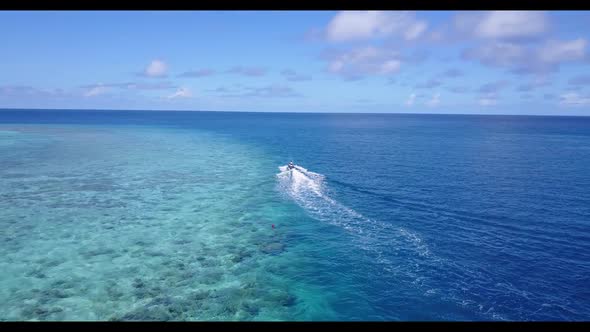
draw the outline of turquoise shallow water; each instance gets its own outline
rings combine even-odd
[[[587,320],[590,315],[590,255],[590,172],[590,121],[580,118],[365,115],[25,111],[1,111],[0,116],[0,320]],[[291,158],[299,167],[291,173],[283,168]]]
[[[3,145],[2,198],[5,241],[1,248],[1,297],[0,318],[11,320],[31,319],[52,320],[168,319],[197,320],[260,320],[329,319],[328,293],[319,297],[321,285],[306,284],[304,279],[286,278],[285,271],[292,269],[304,274],[312,254],[298,255],[300,242],[293,241],[287,223],[293,228],[301,216],[275,196],[275,179],[264,171],[277,165],[265,165],[257,149],[238,144],[225,137],[179,130],[156,131],[130,127],[113,129],[66,126],[20,126],[9,131],[2,129]],[[313,306],[322,306],[321,316],[314,316]]]

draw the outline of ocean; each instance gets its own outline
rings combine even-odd
[[[590,319],[590,117],[374,114],[319,114],[150,111],[0,110],[0,321],[40,320],[351,321],[586,321]],[[285,165],[291,160],[298,166],[290,172]]]

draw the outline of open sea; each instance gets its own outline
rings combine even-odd
[[[218,112],[0,110],[0,320],[170,320],[337,321],[590,321],[590,117],[492,116],[458,115],[244,113]],[[285,165],[291,160],[298,166],[290,172]]]

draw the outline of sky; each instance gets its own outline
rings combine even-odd
[[[590,115],[590,11],[234,11],[1,11],[0,16],[0,108],[247,111],[254,112],[446,113],[489,114]]]

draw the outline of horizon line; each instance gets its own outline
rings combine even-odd
[[[117,112],[197,112],[220,113],[236,113],[289,114],[340,114],[363,115],[440,115],[490,116],[528,116],[551,117],[590,117],[590,115],[551,114],[524,114],[502,113],[419,113],[397,112],[317,112],[313,111],[305,112],[262,111],[252,111],[202,110],[183,110],[167,109],[163,110],[149,109],[103,109],[81,108],[6,108],[0,107],[0,112],[5,111],[94,111]]]

